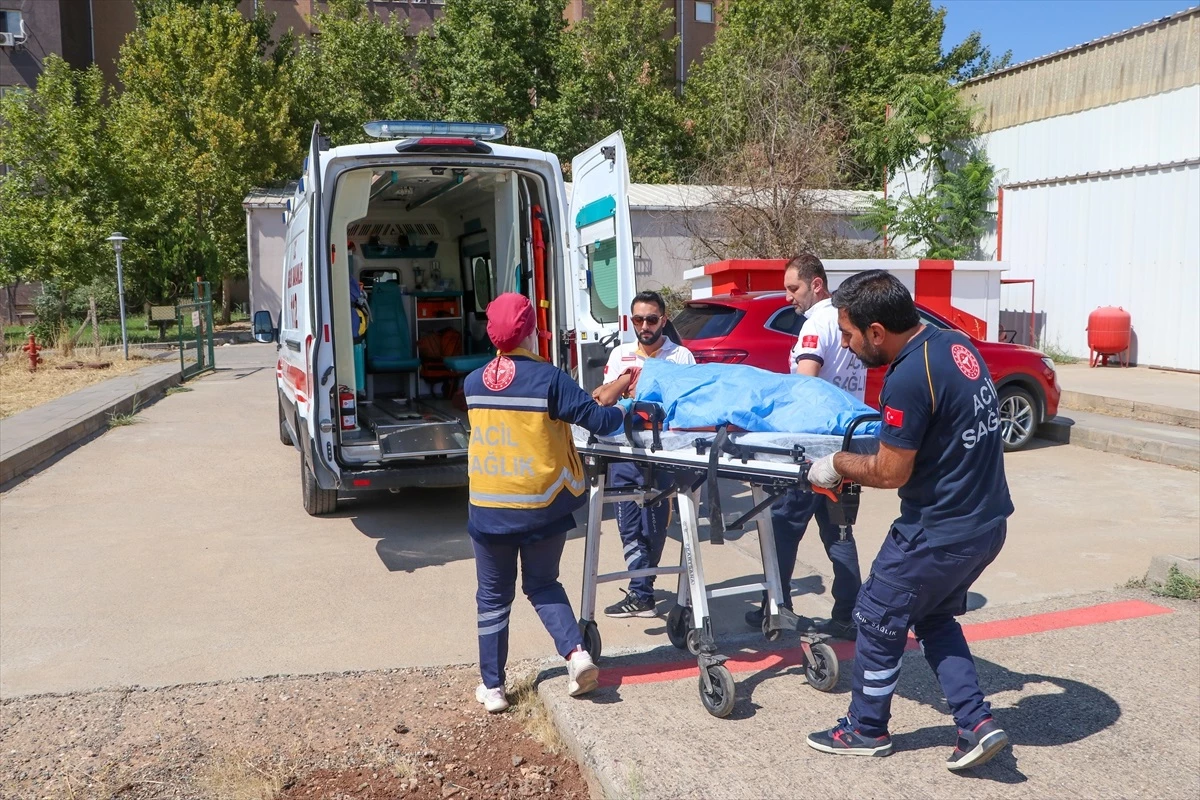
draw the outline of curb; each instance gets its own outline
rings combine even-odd
[[[1195,471],[1200,470],[1200,451],[1196,447],[1098,429],[1060,417],[1045,422],[1036,435],[1041,438],[1142,460]]]
[[[628,793],[622,791],[624,784],[616,782],[607,770],[599,769],[590,757],[588,747],[584,745],[579,734],[578,726],[574,725],[561,710],[561,704],[572,700],[564,695],[565,683],[561,681],[538,680],[537,689],[538,696],[549,715],[551,721],[571,756],[578,765],[591,797],[606,800],[624,797]],[[551,691],[552,686],[558,691]]]
[[[1168,554],[1158,554],[1152,558],[1149,569],[1146,575],[1146,580],[1151,583],[1165,584],[1168,579],[1168,574],[1171,567],[1176,567],[1181,574],[1194,580],[1200,579],[1200,558],[1187,558],[1180,556]]]
[[[1200,411],[1185,409],[1064,390],[1061,394],[1060,405],[1069,409],[1085,411],[1155,423],[1172,425],[1196,429],[1200,427]]]
[[[164,396],[167,389],[182,383],[178,369],[174,367],[174,372],[137,389],[109,404],[91,412],[63,428],[6,454],[0,461],[0,489],[8,490],[65,451],[104,429],[111,415],[131,413],[135,408],[144,408]],[[159,363],[133,373],[131,377],[136,377],[147,370],[162,368]]]

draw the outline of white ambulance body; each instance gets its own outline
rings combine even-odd
[[[254,321],[256,339],[278,342],[277,377],[280,439],[299,449],[304,508],[312,515],[334,511],[339,492],[466,485],[469,432],[466,416],[446,397],[468,372],[489,360],[494,351],[486,337],[485,307],[499,292],[521,291],[535,301],[547,359],[576,375],[585,389],[597,386],[610,348],[632,338],[627,313],[635,291],[625,151],[619,131],[572,160],[573,192],[568,204],[559,160],[552,153],[492,143],[505,134],[501,126],[465,123],[375,122],[364,127],[379,141],[328,149],[315,127],[303,175],[288,208],[282,308],[258,310]],[[446,359],[435,376],[430,359],[422,360],[416,342],[432,332],[462,342],[461,356]],[[371,316],[363,342],[352,297],[360,284]]]

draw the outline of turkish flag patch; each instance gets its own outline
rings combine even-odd
[[[804,335],[801,340],[801,348],[817,348],[818,344],[818,337],[815,335]]]
[[[895,409],[889,406],[885,406],[884,411],[884,421],[886,425],[898,428],[902,427],[904,414],[902,410]]]

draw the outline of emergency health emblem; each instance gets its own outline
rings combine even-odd
[[[978,379],[981,373],[980,366],[976,358],[967,347],[959,344],[954,344],[951,349],[951,354],[954,362],[959,369],[968,379],[973,380]]]
[[[482,377],[485,387],[492,391],[502,391],[510,386],[515,376],[515,364],[509,357],[499,356],[485,366]]]

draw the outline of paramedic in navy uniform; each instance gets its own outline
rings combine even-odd
[[[482,681],[475,696],[488,712],[501,712],[508,707],[504,689],[509,619],[520,559],[523,590],[567,664],[570,696],[585,694],[597,686],[599,671],[583,647],[580,630],[558,573],[567,533],[576,526],[571,513],[586,502],[586,477],[569,428],[571,422],[600,435],[619,430],[631,401],[609,408],[601,407],[563,371],[534,354],[534,309],[524,295],[505,292],[487,306],[487,332],[498,351],[497,357],[465,378],[464,387],[470,425],[468,530],[475,554],[477,574],[477,627]]]
[[[771,507],[771,518],[785,608],[792,609],[791,583],[799,545],[811,520],[815,515],[821,541],[833,567],[832,593],[833,605],[830,619],[814,621],[813,630],[851,641],[856,637],[852,613],[861,584],[861,577],[857,549],[851,525],[840,528],[830,520],[825,497],[811,492],[792,489],[783,494]],[[796,313],[807,317],[789,355],[789,372],[827,380],[862,402],[865,394],[866,370],[852,350],[842,348],[837,309],[833,308],[824,266],[815,255],[804,253],[789,261],[784,271],[784,287]],[[767,599],[764,592],[761,607],[745,614],[746,623],[755,628],[761,627],[765,613]]]
[[[1008,737],[995,721],[979,685],[975,666],[956,616],[965,613],[968,589],[999,553],[1005,541],[1007,518],[1014,512],[1005,475],[996,388],[980,356],[965,335],[922,325],[908,290],[896,277],[878,269],[847,278],[834,296],[843,345],[853,350],[867,367],[889,365],[879,402],[883,417],[877,454],[868,456],[840,452],[813,462],[809,477],[814,486],[833,488],[846,478],[868,487],[898,488],[901,508],[861,590],[854,610],[857,632],[850,712],[831,729],[808,735],[809,746],[828,753],[885,756],[893,749],[888,729],[890,708],[910,627],[940,684],[958,728],[957,745],[946,763],[949,770],[963,770],[983,764],[1006,746]]]

